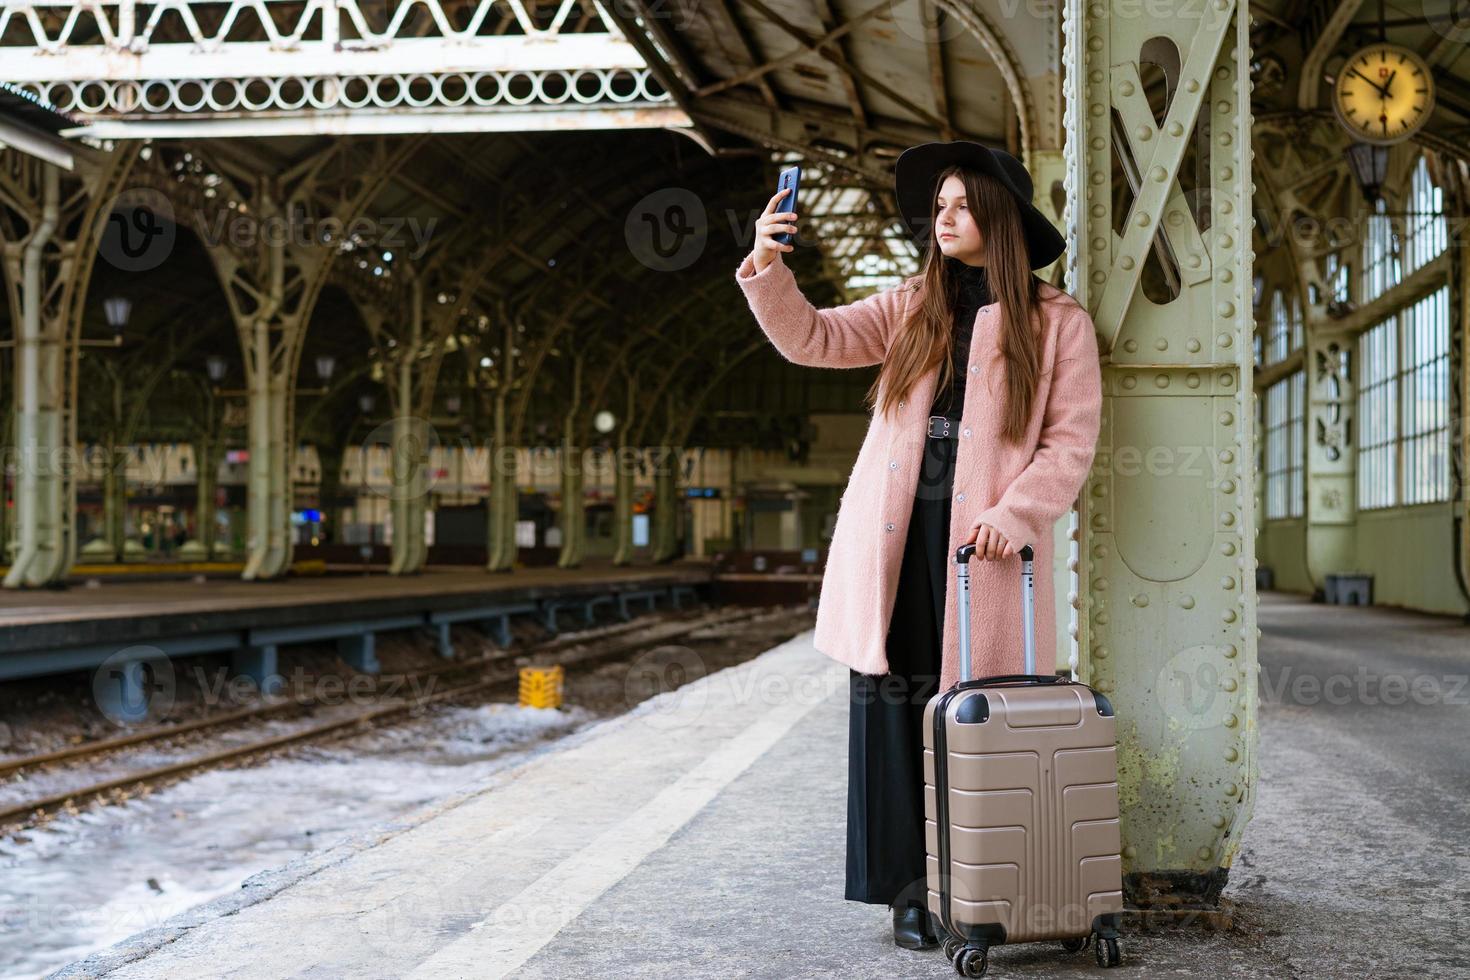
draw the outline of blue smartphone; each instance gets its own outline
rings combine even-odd
[[[797,197],[800,179],[800,167],[794,165],[781,171],[779,177],[778,190],[790,190],[788,194],[777,207],[777,212],[796,212]],[[772,236],[773,240],[782,244],[792,244],[793,232],[782,232]]]

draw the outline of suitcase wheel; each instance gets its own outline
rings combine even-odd
[[[1121,954],[1118,940],[1114,938],[1103,938],[1099,937],[1095,948],[1097,964],[1101,967],[1107,968],[1117,966],[1121,961]]]
[[[952,962],[957,973],[961,976],[971,978],[981,978],[985,973],[988,966],[988,957],[986,948],[966,945],[961,947],[954,957]]]
[[[1090,936],[1065,939],[1060,942],[1065,952],[1073,954],[1079,952],[1086,947],[1091,937]]]
[[[952,937],[946,937],[943,941],[941,947],[944,956],[947,961],[953,962],[957,954],[964,945],[961,941]]]

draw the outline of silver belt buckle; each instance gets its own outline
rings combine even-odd
[[[955,421],[943,416],[929,416],[927,436],[931,438],[953,438],[951,430]]]

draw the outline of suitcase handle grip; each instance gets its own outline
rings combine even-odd
[[[1015,682],[1022,682],[1040,684],[1070,683],[1070,681],[1057,675],[1014,674],[985,677],[974,683],[986,685]]]
[[[976,545],[972,542],[961,546],[956,550],[955,561],[962,564],[967,564],[976,551]],[[1022,547],[1018,553],[1023,561],[1033,561],[1033,552],[1031,546],[1027,545]]]

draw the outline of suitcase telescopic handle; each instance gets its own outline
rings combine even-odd
[[[1011,675],[1003,675],[991,676],[984,678],[982,683],[988,685],[994,684],[1015,683],[1051,684],[1062,683],[1065,679],[1057,675],[1041,675],[1013,674]]]
[[[971,649],[969,603],[970,594],[969,563],[976,550],[975,543],[968,543],[958,548],[955,555],[958,579],[958,626],[960,683],[971,680]],[[1035,679],[1034,595],[1033,550],[1028,544],[1019,550],[1022,566],[1023,642],[1025,675],[1006,675],[1018,679],[1022,677]]]

